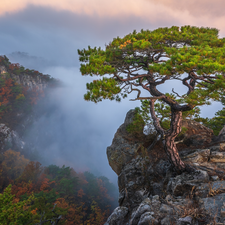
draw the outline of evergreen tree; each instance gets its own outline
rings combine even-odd
[[[174,140],[181,130],[182,113],[193,109],[197,106],[209,104],[211,100],[219,101],[223,93],[225,86],[225,39],[218,36],[218,30],[213,28],[201,28],[188,26],[178,27],[174,26],[170,28],[160,28],[152,31],[146,30],[142,30],[138,33],[135,31],[122,38],[118,37],[108,44],[105,49],[88,47],[88,49],[78,50],[79,58],[82,63],[80,69],[82,75],[99,76],[99,79],[93,81],[87,84],[87,92],[84,97],[88,101],[98,102],[107,99],[119,101],[132,92],[137,92],[137,96],[134,100],[148,100],[150,105],[150,113],[156,131],[161,135],[164,148],[171,163],[177,171],[181,172],[189,169],[189,167],[183,163],[179,156]],[[169,129],[163,129],[155,112],[155,101],[160,99],[166,105],[170,107],[171,112]],[[169,95],[159,90],[159,87],[163,84],[168,83],[169,80],[179,80],[186,90],[186,94],[180,95],[173,89]],[[147,91],[148,95],[142,96],[142,90]],[[172,92],[178,98],[176,99],[171,96]]]

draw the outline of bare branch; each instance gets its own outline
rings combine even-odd
[[[182,78],[182,83],[189,88],[188,89],[187,95],[189,95],[192,91],[193,93],[194,89],[193,86],[188,83],[187,81],[190,79],[191,79],[191,77],[189,73],[188,77],[187,77],[183,79]]]
[[[141,93],[141,91],[140,90],[135,88],[135,89],[132,88],[132,84],[131,87],[131,91],[127,93],[129,94],[134,91],[138,91],[137,97],[138,99]]]
[[[130,101],[143,100],[148,100],[146,99],[150,100],[154,100],[161,99],[164,97],[162,96],[160,96],[158,97],[139,97],[135,99],[130,99]]]
[[[150,84],[148,83],[144,85],[143,82],[142,84],[143,79],[142,77],[139,81],[139,85],[143,87],[142,88],[150,92],[150,89],[146,86]]]
[[[174,88],[172,88],[172,92],[178,96],[179,97],[183,97],[181,96],[176,92],[175,93]]]
[[[135,84],[131,84],[131,89],[132,90],[127,93],[129,94],[134,91],[137,91],[138,92],[137,96],[138,97],[134,99],[130,99],[130,101],[143,100],[149,99],[149,100],[153,99],[157,100],[155,99],[162,99],[163,97],[164,96],[152,97],[140,97],[141,91],[139,89],[135,88],[132,87],[132,85],[138,86],[140,85]],[[142,83],[141,85],[143,86]]]
[[[114,72],[114,76],[120,80],[122,82],[135,80],[139,78],[143,78],[148,76],[148,74],[145,74],[137,75],[133,77],[129,77],[126,79],[124,79],[120,77],[115,73]]]
[[[208,86],[200,82],[196,81],[196,83],[204,87],[206,87]]]
[[[160,80],[162,81],[159,81],[155,82],[155,84],[156,86],[161,84],[165,83],[165,81],[170,79],[170,77],[169,76],[165,76]]]

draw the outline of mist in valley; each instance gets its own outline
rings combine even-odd
[[[0,55],[6,55],[12,63],[19,63],[26,68],[37,70],[44,74],[48,74],[61,81],[62,85],[49,91],[45,98],[36,105],[34,109],[41,112],[38,118],[23,138],[28,143],[32,143],[30,151],[43,165],[55,164],[59,166],[71,166],[77,171],[84,171],[88,170],[98,176],[105,175],[116,185],[117,177],[108,164],[106,149],[111,144],[114,134],[125,118],[127,111],[140,105],[140,102],[133,102],[126,99],[119,103],[106,100],[97,104],[84,101],[83,96],[86,91],[86,83],[92,81],[90,77],[81,76],[77,49],[98,46],[104,48],[114,37],[126,35],[134,30],[148,29],[153,30],[159,27],[176,26],[187,24],[198,26],[212,26],[205,20],[199,20],[194,17],[189,18],[186,14],[175,14],[166,8],[160,11],[160,7],[151,9],[153,13],[129,14],[129,7],[125,7],[128,11],[124,15],[116,16],[103,16],[97,13],[92,14],[78,13],[67,10],[61,10],[41,5],[28,4],[27,6],[18,10],[0,15],[0,27],[1,31],[0,40],[1,44]],[[222,105],[205,109],[205,116],[211,117]],[[147,10],[146,5],[148,1],[141,1],[140,7]],[[217,25],[223,31],[223,23]],[[164,85],[163,89],[168,88],[169,92],[172,88]],[[182,92],[176,85],[175,91]],[[134,98],[134,94],[128,98]],[[115,11],[119,8],[117,4]]]
[[[83,95],[86,91],[85,85],[89,78],[81,77],[77,68],[52,67],[44,71],[48,74],[52,74],[61,82],[59,86],[47,91],[47,95],[34,106],[34,110],[41,113],[37,116],[38,118],[26,133],[23,138],[26,143],[31,143],[30,153],[34,156],[44,165],[54,164],[60,166],[64,165],[73,167],[78,172],[90,171],[98,176],[107,176],[115,185],[117,182],[117,176],[112,170],[108,164],[106,153],[106,148],[111,144],[114,134],[119,126],[123,123],[126,113],[130,108],[134,108],[137,104],[133,102],[120,103],[107,101],[101,102],[97,104],[90,102],[84,102]]]

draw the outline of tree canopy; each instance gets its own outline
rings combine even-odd
[[[89,46],[88,49],[78,50],[80,57],[81,65],[80,70],[82,75],[99,76],[99,78],[87,84],[87,92],[84,97],[88,101],[98,102],[107,99],[119,101],[123,98],[127,97],[131,92],[137,92],[137,96],[134,100],[149,100],[150,111],[154,126],[163,139],[164,146],[171,162],[180,170],[184,170],[185,166],[180,159],[174,141],[175,137],[180,133],[181,129],[182,112],[193,110],[194,106],[200,106],[206,104],[210,104],[212,100],[220,101],[223,96],[225,85],[225,38],[219,38],[217,29],[213,28],[202,28],[188,26],[178,27],[174,26],[170,28],[159,28],[152,31],[148,30],[131,33],[122,38],[117,37],[103,49]],[[155,113],[155,106],[154,102],[158,99],[170,107],[171,120],[169,129],[165,130],[160,124],[159,119]],[[175,86],[170,93],[165,93],[158,89],[160,85],[165,84],[170,80],[178,80],[186,91],[183,95],[177,93]],[[143,96],[143,89],[145,91]]]
[[[180,28],[175,26],[170,28],[160,28],[153,31],[146,30],[142,30],[138,33],[135,31],[122,38],[118,37],[108,44],[105,49],[88,47],[88,49],[78,50],[82,64],[80,68],[82,75],[97,75],[103,77],[87,84],[87,92],[85,96],[86,100],[97,102],[107,99],[120,101],[122,97],[126,97],[131,91],[138,91],[137,99],[152,99],[148,96],[141,97],[141,88],[149,91],[154,98],[160,98],[170,105],[174,101],[156,89],[157,86],[164,83],[168,80],[180,80],[182,84],[187,87],[187,93],[181,96],[190,107],[183,107],[181,111],[189,110],[191,107],[208,103],[210,98],[218,100],[222,91],[225,87],[225,79],[223,75],[225,71],[225,39],[218,36],[218,30],[213,28],[201,28],[186,26]]]

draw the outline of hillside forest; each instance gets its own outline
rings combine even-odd
[[[83,225],[100,225],[104,223],[113,210],[117,203],[115,186],[106,177],[102,176],[98,177],[88,171],[84,172],[77,172],[72,168],[65,165],[61,167],[54,165],[43,166],[39,161],[29,158],[29,154],[25,155],[14,146],[9,143],[4,146],[0,153],[0,225],[52,224]],[[22,135],[27,130],[21,128],[21,124],[27,118],[34,114],[34,105],[45,98],[46,92],[60,83],[48,75],[44,75],[37,71],[26,69],[18,64],[10,63],[6,56],[0,56],[0,63],[1,74],[0,79],[0,124],[15,129]],[[21,82],[17,83],[18,77],[23,80],[27,77],[47,84],[48,88],[45,89],[38,86],[29,87]],[[32,119],[29,123],[32,127]]]

